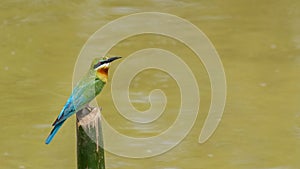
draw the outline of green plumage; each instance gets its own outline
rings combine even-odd
[[[104,59],[94,59],[89,70],[85,76],[79,81],[73,90],[73,91],[68,101],[70,100],[71,102],[71,109],[75,109],[74,110],[65,112],[63,112],[62,117],[60,117],[59,121],[60,121],[64,120],[63,116],[65,116],[65,118],[67,118],[78,111],[82,109],[87,104],[93,100],[102,90],[104,86],[106,83],[104,82],[96,76],[96,72],[97,72],[93,67],[94,64]]]
[[[49,144],[66,119],[77,112],[82,109],[98,95],[102,90],[106,82],[108,67],[109,69],[109,65],[112,61],[122,58],[120,57],[116,56],[110,58],[104,57],[100,59],[94,59],[87,73],[78,83],[73,90],[71,95],[55,121],[54,121],[53,125],[54,127],[47,138],[45,142],[47,144]],[[99,69],[99,73],[97,72]],[[104,79],[104,81],[102,80],[100,79]],[[103,75],[104,77],[101,76]]]
[[[53,138],[56,133],[65,121],[69,117],[77,112],[82,109],[98,95],[102,90],[105,84],[105,82],[100,79],[96,76],[97,70],[94,69],[94,65],[100,62],[105,60],[107,58],[104,58],[100,59],[94,59],[87,74],[79,81],[73,90],[73,91],[62,110],[53,124],[54,127],[46,140],[46,144],[49,144]]]

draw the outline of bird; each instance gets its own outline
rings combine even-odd
[[[76,84],[69,98],[56,119],[52,124],[53,128],[48,136],[45,141],[46,144],[49,144],[58,131],[67,119],[71,116],[77,112],[81,110],[86,106],[100,93],[107,82],[108,78],[108,72],[111,62],[115,60],[122,58],[118,56],[113,57],[109,58],[108,57],[96,58],[93,60],[89,69],[85,76],[83,76],[81,80]]]

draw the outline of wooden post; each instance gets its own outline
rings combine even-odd
[[[101,124],[101,110],[98,108],[93,108],[87,107],[76,113],[77,119],[76,129],[77,133],[77,163],[78,169],[105,169],[105,164],[103,144],[103,140]]]

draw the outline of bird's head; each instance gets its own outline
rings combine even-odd
[[[96,76],[100,79],[105,82],[107,82],[108,75],[108,71],[110,66],[110,63],[115,60],[119,59],[122,57],[114,56],[116,57],[107,58],[109,57],[104,57],[100,59],[95,59],[90,67],[96,71]]]

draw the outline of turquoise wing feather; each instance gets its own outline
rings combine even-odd
[[[50,143],[54,136],[65,121],[68,118],[83,108],[97,96],[101,91],[105,84],[106,83],[97,78],[94,70],[90,69],[88,73],[80,80],[73,90],[73,91],[62,110],[53,124],[51,124],[55,127],[53,128],[45,142],[48,144]]]

